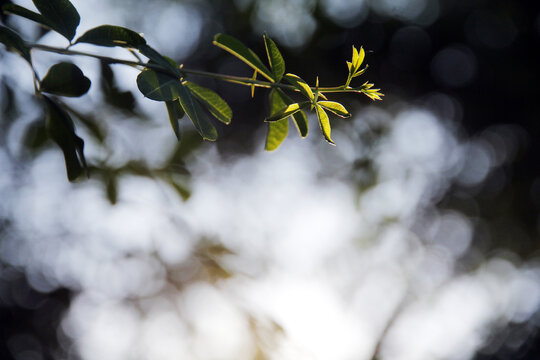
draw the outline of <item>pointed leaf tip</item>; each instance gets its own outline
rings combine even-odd
[[[331,144],[335,145],[335,143],[331,138],[331,128],[328,116],[322,107],[318,104],[316,104],[315,107],[316,112],[321,130],[326,140]]]
[[[274,80],[276,82],[280,82],[285,72],[285,63],[281,54],[275,42],[266,35],[263,35],[266,51],[271,70],[273,74]]]
[[[46,20],[47,24],[51,26],[51,28],[65,37],[71,42],[76,32],[76,30],[80,22],[80,16],[76,9],[69,0],[32,0],[36,7]]]
[[[184,111],[180,105],[179,101],[175,100],[176,101],[167,101],[166,104],[170,122],[178,141],[182,140],[181,139],[180,125],[179,121],[184,117]]]
[[[242,42],[235,38],[231,36],[223,34],[216,34],[214,38],[213,44],[219,47],[235,56],[260,73],[271,82],[274,82],[274,78],[272,72],[265,66],[257,55],[250,49],[245,46]]]
[[[17,33],[6,27],[0,25],[0,43],[4,44],[8,51],[12,51],[17,53],[30,63],[31,63],[30,49],[29,49],[24,41]]]
[[[42,26],[51,30],[52,26],[47,22],[47,19],[40,14],[18,5],[9,3],[2,6],[2,11],[5,13],[20,16],[35,22]]]
[[[230,124],[232,117],[232,111],[230,107],[217,93],[212,90],[194,83],[187,81],[184,84],[191,92],[210,112],[217,119],[222,122],[226,124]]]
[[[351,115],[342,104],[332,101],[319,101],[318,104],[321,105],[324,109],[328,110],[341,117],[346,118],[350,117]]]
[[[197,102],[193,97],[187,87],[180,84],[178,95],[179,101],[183,109],[186,114],[190,119],[197,130],[203,139],[211,141],[217,140],[218,135],[216,129],[205,115]]]
[[[304,102],[300,103],[295,103],[288,105],[283,108],[276,111],[269,117],[265,119],[265,122],[272,122],[277,121],[292,115],[299,111],[303,108],[310,104],[308,103],[310,102]]]
[[[284,74],[284,78],[292,85],[308,98],[311,100],[314,100],[315,96],[309,85],[302,79],[298,76],[294,74],[289,73],[285,75]]]
[[[80,177],[87,169],[87,165],[84,155],[84,142],[80,137],[76,135],[72,119],[67,112],[52,100],[43,95],[46,105],[47,112],[46,121],[46,129],[49,136],[59,146],[62,151],[64,156],[67,174],[69,181],[73,181]]]

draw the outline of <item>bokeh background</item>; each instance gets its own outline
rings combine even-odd
[[[215,143],[202,143],[188,122],[183,122],[184,140],[177,145],[163,104],[144,99],[135,86],[137,70],[78,57],[72,59],[93,81],[90,94],[69,102],[91,166],[91,179],[73,184],[67,181],[61,152],[44,138],[43,109],[33,97],[32,74],[24,61],[0,48],[0,358],[23,360],[60,359],[367,359],[418,360],[427,359],[538,359],[540,355],[540,240],[539,83],[540,7],[535,1],[471,0],[271,0],[199,1],[73,0],[82,18],[78,34],[100,24],[117,24],[141,32],[152,46],[190,68],[251,77],[251,70],[210,43],[218,31],[238,37],[263,57],[262,32],[266,32],[280,45],[288,70],[312,83],[318,75],[322,86],[340,85],[346,78],[352,45],[365,47],[370,68],[360,81],[372,81],[385,92],[384,101],[374,103],[362,96],[336,96],[354,115],[349,119],[332,119],[335,148],[325,142],[312,116],[308,139],[299,139],[293,127],[283,145],[274,153],[263,152],[268,92],[258,89],[252,100],[249,88],[198,78],[193,79],[219,92],[231,105],[235,116],[230,126],[216,124],[221,138]],[[3,16],[1,22],[19,30],[26,40],[64,47],[64,39],[23,19]],[[34,60],[41,75],[62,57],[35,51]],[[81,49],[129,59],[122,49],[98,49],[76,45]],[[32,9],[31,0],[15,2]]]

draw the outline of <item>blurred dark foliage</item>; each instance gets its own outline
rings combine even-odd
[[[322,84],[340,84],[346,75],[344,61],[350,57],[351,45],[363,46],[368,51],[369,79],[382,89],[386,95],[383,106],[390,107],[402,101],[417,102],[429,93],[444,93],[457,100],[461,107],[460,125],[465,132],[464,136],[474,136],[495,125],[511,124],[519,131],[517,152],[512,161],[492,172],[486,181],[475,187],[457,185],[441,200],[440,207],[458,210],[472,217],[485,219],[488,227],[476,235],[477,245],[487,251],[501,247],[509,249],[526,259],[538,254],[540,247],[538,232],[538,214],[540,210],[540,141],[539,72],[540,56],[540,6],[539,1],[470,0],[464,1],[440,0],[440,15],[432,24],[420,26],[384,17],[373,12],[358,26],[346,28],[326,17],[319,4],[313,14],[318,24],[316,32],[302,49],[281,48],[289,70],[297,73],[311,83],[318,74]],[[63,289],[45,295],[31,289],[22,271],[10,268],[0,280],[0,359],[12,359],[20,347],[42,354],[43,359],[61,358],[57,326],[63,313],[69,304],[70,291]],[[185,63],[187,67],[250,76],[250,71],[210,44],[214,32],[222,32],[235,36],[260,53],[264,50],[260,35],[254,32],[251,21],[253,6],[241,10],[231,1],[205,3],[209,19],[198,48]],[[224,153],[248,153],[261,144],[255,143],[253,135],[262,124],[266,96],[251,98],[249,89],[230,84],[201,80],[201,84],[213,87],[231,104],[236,117],[230,126],[218,128],[221,138],[215,145]],[[526,323],[500,331],[490,344],[475,360],[516,359],[540,359],[540,333],[537,328],[525,343],[508,341],[518,337]],[[118,91],[109,65],[102,64],[103,89],[106,101],[124,111],[134,111],[135,103],[132,93]],[[9,101],[3,101],[1,127],[6,126],[5,120],[15,118],[10,112]],[[108,180],[111,202],[116,201],[115,181]],[[355,99],[352,108],[368,104],[369,99]],[[0,223],[0,232],[7,232],[10,224]],[[0,5],[10,1],[0,0]]]

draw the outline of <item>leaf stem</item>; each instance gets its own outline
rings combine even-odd
[[[158,71],[170,73],[167,69],[157,64],[150,63],[146,63],[142,61],[134,61],[122,59],[74,50],[70,48],[59,48],[41,44],[28,44],[29,47],[33,49],[65,55],[83,56],[103,60],[115,64],[122,64],[135,67],[142,67],[151,68]],[[267,88],[280,88],[294,91],[298,91],[294,86],[281,83],[277,83],[249,78],[197,70],[187,69],[182,66],[180,72],[197,76],[202,76],[246,86],[251,86]],[[319,87],[318,90],[321,93],[338,93],[361,92],[364,88],[353,88],[346,86],[338,86],[336,87]],[[317,90],[317,87],[312,87],[312,90]]]

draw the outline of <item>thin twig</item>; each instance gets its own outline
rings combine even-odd
[[[120,59],[101,55],[63,48],[59,48],[41,44],[28,44],[33,49],[66,55],[85,56],[103,60],[115,64],[122,64],[130,66],[150,68],[158,71],[171,73],[160,65],[148,62],[144,62],[137,56],[140,61],[133,61],[124,59]],[[187,69],[182,67],[180,70],[182,73],[213,78],[219,80],[225,81],[241,85],[268,88],[280,88],[295,91],[299,91],[294,86],[286,84],[253,79],[251,78],[228,75],[203,71]],[[354,88],[343,86],[335,87],[322,87],[318,88],[318,92],[331,93],[361,92],[363,87]],[[312,90],[316,90],[316,87],[312,87]],[[137,54],[132,51],[135,56]]]

